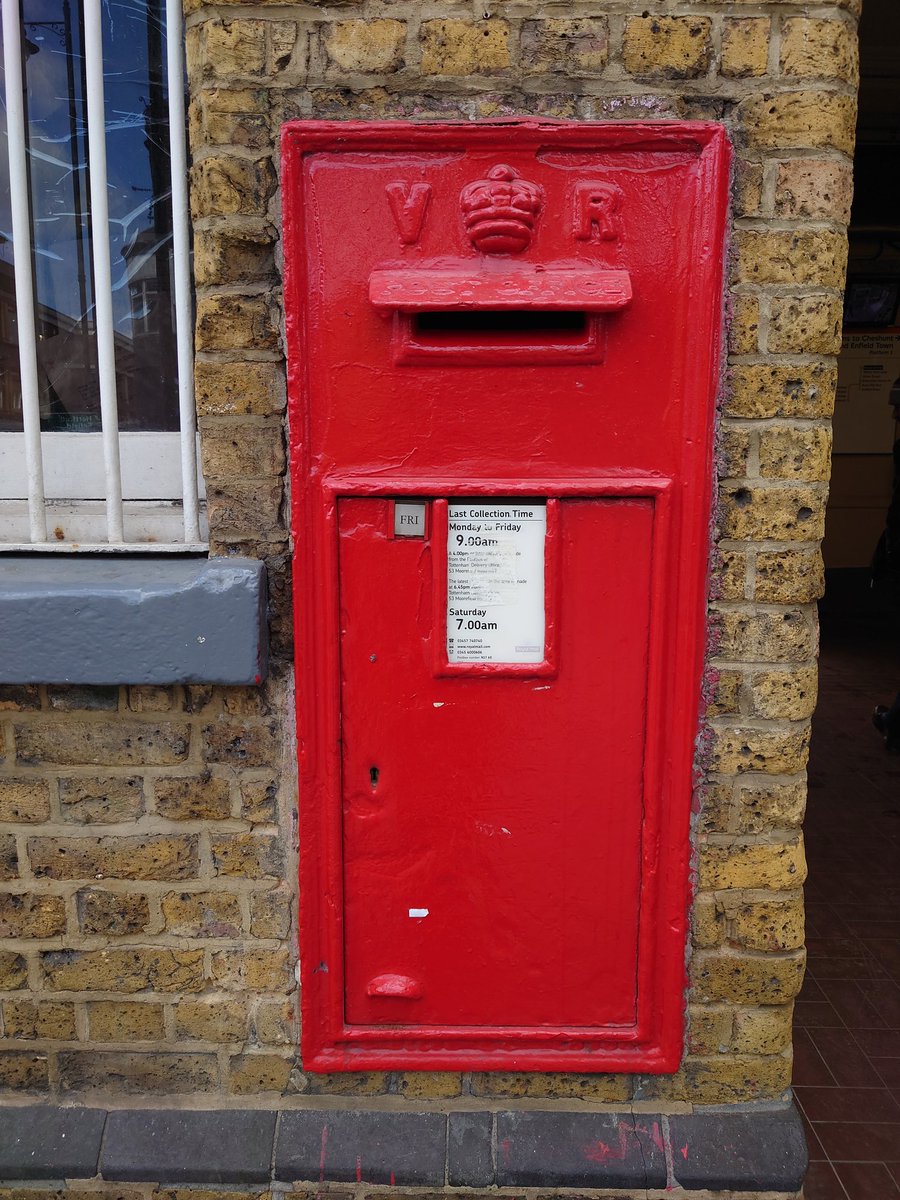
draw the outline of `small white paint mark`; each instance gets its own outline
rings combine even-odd
[[[197,642],[201,644],[205,643],[206,639],[204,635],[198,635],[197,640]]]
[[[539,686],[533,687],[533,691],[537,691],[550,690],[550,685],[543,685]]]
[[[433,702],[433,707],[438,708],[442,708],[445,704],[445,702]]]
[[[420,918],[426,918],[429,914],[429,908],[409,908],[408,913],[409,917],[413,919]]]
[[[507,836],[511,836],[511,833],[509,829],[505,827],[501,827],[501,832]]]

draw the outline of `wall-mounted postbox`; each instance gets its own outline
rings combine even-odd
[[[284,183],[301,781],[301,926],[304,1065],[311,1070],[399,1068],[674,1071],[682,1048],[691,774],[703,654],[714,401],[717,383],[728,150],[721,128],[703,124],[589,124],[525,121],[494,124],[291,124],[284,133]]]

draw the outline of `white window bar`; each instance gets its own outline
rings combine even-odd
[[[193,383],[192,297],[189,264],[189,207],[185,128],[183,66],[182,0],[166,0],[166,41],[169,112],[169,145],[171,170],[174,276],[174,289],[179,400],[179,426],[181,434],[181,454],[184,536],[186,542],[200,541],[196,451],[194,433],[196,416]]]
[[[29,525],[32,542],[43,543],[47,538],[40,422],[40,395],[38,379],[33,280],[31,258],[31,238],[28,190],[19,5],[11,0],[1,4],[5,71],[14,273],[25,452],[27,471]]]
[[[85,57],[89,162],[90,197],[94,234],[91,247],[95,282],[95,321],[97,338],[98,370],[106,488],[107,536],[111,544],[124,542],[121,470],[118,435],[118,415],[110,254],[108,234],[109,222],[107,190],[106,140],[101,12],[101,0],[84,0]]]
[[[179,412],[179,434],[119,433],[108,211],[104,79],[101,0],[83,0],[90,199],[94,233],[91,249],[95,284],[95,326],[97,345],[107,549],[124,549],[151,544],[155,550],[203,549],[199,499],[203,490],[197,464],[196,418],[193,382],[193,312],[190,267],[189,207],[184,97],[182,0],[166,0],[166,67],[168,88],[173,244],[173,280]],[[42,434],[36,332],[36,293],[32,267],[26,121],[19,3],[1,0],[16,303],[30,544],[41,549],[104,549],[104,544],[84,535],[90,527],[92,503],[87,499],[98,495],[77,450],[98,438],[86,433]],[[142,507],[135,532],[148,540],[125,542],[122,463],[137,473],[124,494],[138,503],[153,492],[152,478],[171,474],[161,462],[144,463],[140,443],[174,447],[175,436],[180,454],[180,486],[164,493],[173,499],[181,491],[183,542],[179,544],[156,532],[165,528]],[[61,543],[47,537],[47,501],[70,496],[67,522],[81,533]],[[20,469],[14,469],[0,484],[0,501],[7,503],[18,494]],[[15,467],[14,434],[0,434],[0,462]],[[54,485],[45,495],[44,458],[49,438],[53,443]],[[62,491],[57,477],[61,454],[71,462]],[[0,545],[8,550],[23,543]],[[87,525],[77,516],[83,510]]]

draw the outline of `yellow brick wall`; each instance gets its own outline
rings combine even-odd
[[[640,2],[393,0],[233,4],[187,0],[197,300],[197,395],[214,552],[264,558],[273,594],[274,677],[264,689],[8,689],[0,695],[0,1010],[3,1022],[0,1086],[85,1096],[202,1091],[210,1103],[272,1102],[303,1094],[402,1097],[415,1101],[456,1096],[560,1098],[594,1102],[715,1103],[777,1097],[790,1081],[790,1019],[804,964],[802,907],[805,768],[816,687],[815,600],[823,586],[820,554],[849,209],[856,81],[856,0],[810,6],[790,0],[669,1],[649,10]],[[278,130],[290,118],[468,119],[525,113],[584,119],[709,119],[724,122],[736,146],[728,297],[729,349],[717,443],[719,485],[704,728],[694,831],[697,870],[686,1059],[675,1076],[402,1073],[307,1076],[296,1059],[296,827],[291,735],[289,565],[286,520]]]

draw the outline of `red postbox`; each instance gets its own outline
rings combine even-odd
[[[718,377],[728,150],[722,128],[704,123],[592,124],[525,120],[485,124],[293,123],[284,132],[284,220],[297,629],[303,1050],[307,1069],[531,1069],[659,1072],[676,1069],[682,1052],[691,775],[704,646],[714,404]]]

